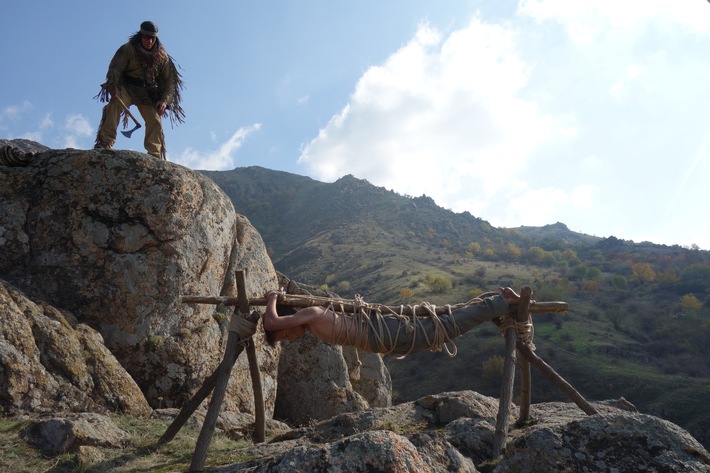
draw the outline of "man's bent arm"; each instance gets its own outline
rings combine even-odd
[[[307,325],[309,322],[309,317],[306,316],[307,312],[299,311],[294,314],[290,315],[279,316],[276,309],[278,294],[271,294],[268,299],[266,309],[262,317],[264,329],[270,331],[274,331],[288,329],[302,325]]]

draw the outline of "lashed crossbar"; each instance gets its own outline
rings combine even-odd
[[[407,315],[426,316],[431,314],[430,308],[424,305],[410,306],[390,306],[381,304],[365,303],[356,300],[338,299],[307,295],[295,295],[287,294],[278,300],[278,305],[300,308],[315,306],[329,307],[332,303],[345,312],[357,312],[364,307],[370,310],[375,310],[384,313]],[[219,296],[181,296],[181,303],[198,303],[231,306],[237,305],[239,300],[235,297]],[[530,305],[530,313],[556,313],[568,311],[569,307],[567,303],[558,301],[544,302],[537,301]],[[454,310],[470,305],[470,302],[436,307],[434,312],[438,315],[446,314],[450,310]],[[267,298],[249,298],[249,306],[267,306]]]

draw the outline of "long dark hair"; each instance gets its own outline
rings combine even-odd
[[[160,63],[163,60],[168,56],[167,52],[163,46],[158,36],[155,36],[155,42],[151,50],[146,50],[142,45],[141,40],[143,33],[137,32],[129,38],[129,42],[133,45],[135,49],[141,53],[146,59],[149,65]]]

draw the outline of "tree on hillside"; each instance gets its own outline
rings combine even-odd
[[[699,299],[692,294],[686,294],[680,298],[681,308],[684,313],[689,312],[693,312],[691,313],[698,312],[702,308],[703,304]]]
[[[467,248],[469,252],[475,255],[481,252],[481,247],[480,243],[476,242],[471,242],[468,246]]]
[[[681,272],[679,284],[681,290],[688,293],[691,292],[705,292],[710,286],[710,265],[704,264],[696,263],[689,266]]]
[[[569,249],[567,249],[562,252],[562,258],[567,261],[570,265],[574,264],[578,264],[580,261],[576,252],[576,251]]]
[[[537,246],[531,246],[525,253],[525,257],[529,262],[539,264],[543,262],[543,259],[546,253],[541,247]]]
[[[404,303],[408,303],[414,295],[414,293],[410,288],[406,287],[400,290],[399,293],[400,298]]]
[[[627,278],[621,275],[615,275],[610,278],[610,283],[615,289],[626,290],[628,289],[628,283]]]
[[[426,276],[426,283],[430,288],[431,292],[443,294],[447,292],[452,288],[452,284],[451,280],[443,276],[435,276],[430,274]]]
[[[503,252],[507,260],[515,261],[518,260],[522,252],[516,244],[512,243],[508,243],[503,251]]]
[[[635,281],[646,282],[651,282],[655,280],[656,274],[651,264],[644,262],[638,262],[631,265],[631,272],[632,270],[631,280]]]

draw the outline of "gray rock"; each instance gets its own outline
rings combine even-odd
[[[119,448],[128,437],[128,433],[116,427],[108,417],[92,413],[81,413],[69,418],[58,417],[33,422],[25,429],[24,433],[27,437],[28,442],[44,450],[56,453],[61,453],[75,450],[82,446],[108,447]]]
[[[329,418],[344,412],[360,411],[369,407],[364,398],[353,389],[348,378],[348,371],[342,355],[342,347],[324,344],[308,333],[306,336],[283,344],[278,373],[279,382],[274,414],[275,418],[297,425],[306,425],[312,422]]]
[[[377,471],[388,472],[433,471],[516,473],[557,471],[638,473],[650,471],[673,473],[710,473],[710,454],[684,430],[669,422],[650,416],[615,407],[609,403],[593,403],[600,414],[588,417],[573,403],[555,403],[532,405],[531,424],[517,428],[512,417],[507,447],[500,459],[491,456],[495,426],[491,421],[497,414],[497,400],[469,391],[439,394],[396,406],[340,415],[309,427],[303,427],[275,438],[268,444],[241,449],[234,454],[254,459],[249,462],[223,466],[211,471],[222,472],[342,471],[346,472]]]
[[[65,314],[48,304],[32,302],[21,292],[0,280],[0,318],[3,322],[0,326],[0,398],[5,409],[10,413],[17,410],[40,412],[72,411],[121,412],[143,417],[150,414],[151,409],[139,388],[133,379],[104,345],[100,334],[85,324],[70,323],[75,321],[71,314]]]

